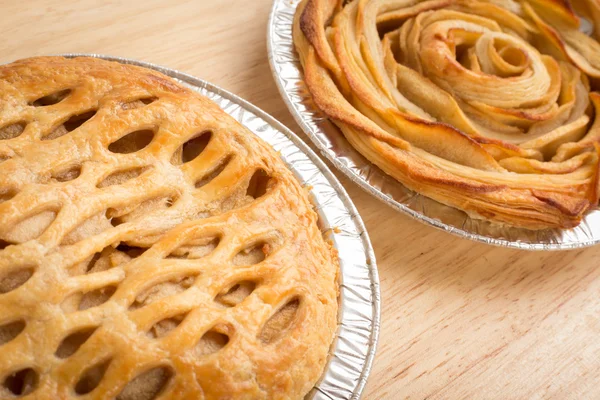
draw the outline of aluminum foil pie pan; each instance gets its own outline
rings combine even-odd
[[[292,38],[292,25],[295,12],[300,0],[274,0],[269,22],[267,42],[270,64],[276,83],[285,102],[296,121],[325,157],[354,182],[371,194],[397,210],[423,222],[450,233],[473,240],[499,246],[531,250],[563,250],[590,246],[600,242],[600,208],[590,211],[578,227],[568,230],[552,229],[535,231],[505,226],[471,218],[463,211],[444,205],[410,190],[375,166],[350,145],[340,130],[317,109],[305,85],[298,56],[295,51]]]
[[[288,129],[263,111],[233,94],[195,77],[170,69],[148,63],[122,58],[90,54],[66,54],[65,57],[87,56],[136,65],[156,70],[171,77],[183,85],[209,98],[239,122],[268,143],[275,149],[303,186],[311,188],[312,201],[319,216],[320,229],[338,251],[341,269],[340,280],[340,304],[337,334],[331,348],[327,366],[320,380],[305,398],[317,400],[359,399],[367,379],[375,353],[380,325],[380,301],[379,282],[375,257],[366,229],[355,207],[338,180],[313,151]]]

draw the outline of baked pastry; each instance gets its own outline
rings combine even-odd
[[[473,217],[528,229],[569,228],[578,225],[586,211],[598,204],[598,143],[600,124],[597,119],[600,97],[597,91],[600,73],[600,7],[598,1],[504,0],[485,1],[469,0],[305,0],[298,6],[293,29],[294,41],[302,62],[306,84],[318,108],[338,126],[352,145],[370,161],[409,188],[445,204],[461,209]],[[580,31],[592,26],[591,38]]]
[[[0,242],[0,398],[5,399],[245,399],[302,398],[321,376],[336,327],[337,299],[337,258],[317,227],[317,218],[306,193],[273,150],[203,96],[152,70],[90,58],[40,57],[0,66]]]

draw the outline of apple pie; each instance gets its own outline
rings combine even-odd
[[[209,100],[159,73],[143,68],[91,58],[36,57],[0,66],[0,398],[47,399],[302,399],[322,374],[337,325],[338,261],[335,252],[323,238],[307,194],[274,151]]]
[[[600,94],[598,90],[600,73],[600,3],[593,0],[564,1],[544,0],[353,0],[304,0],[298,7],[293,26],[294,41],[303,66],[305,82],[318,108],[339,127],[351,145],[374,164],[409,188],[445,204],[462,210],[472,217],[529,229],[570,228],[578,225],[587,211],[598,205],[599,185]]]

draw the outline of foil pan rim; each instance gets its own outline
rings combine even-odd
[[[293,118],[318,149],[320,154],[327,158],[336,168],[362,189],[387,205],[414,219],[459,237],[496,246],[525,250],[555,251],[577,249],[591,246],[600,243],[600,232],[597,237],[586,232],[592,230],[586,227],[582,227],[579,234],[589,236],[568,242],[529,242],[493,237],[472,232],[445,223],[424,213],[414,210],[372,185],[355,171],[342,162],[336,153],[319,138],[318,134],[326,135],[324,131],[316,132],[320,129],[311,115],[299,109],[296,103],[287,92],[282,74],[282,68],[294,68],[294,76],[285,78],[296,84],[303,84],[302,73],[298,66],[299,61],[291,38],[291,22],[296,7],[300,0],[274,0],[271,11],[267,31],[267,48],[270,67],[277,87]],[[275,28],[281,27],[281,22],[278,26],[278,19],[290,24],[285,33]],[[286,65],[281,65],[277,60],[278,56],[286,59]],[[287,35],[284,40],[277,41],[277,36],[281,37]],[[585,224],[585,217],[580,226]],[[285,15],[286,11],[292,15]]]
[[[381,303],[380,286],[375,255],[365,225],[356,208],[343,186],[316,153],[288,128],[264,111],[236,95],[211,83],[180,71],[151,63],[126,58],[92,53],[68,53],[58,55],[66,57],[92,57],[145,67],[165,74],[208,97],[248,129],[272,145],[268,140],[262,138],[259,131],[270,128],[280,134],[298,150],[305,155],[307,159],[326,180],[346,209],[348,215],[339,215],[336,219],[346,219],[339,222],[346,228],[354,227],[355,232],[337,232],[333,225],[327,229],[339,254],[341,276],[338,327],[329,358],[322,376],[311,392],[307,395],[307,399],[324,400],[350,399],[355,400],[360,398],[370,372],[377,348],[380,326]],[[362,244],[362,252],[366,263],[360,266],[353,262],[354,255],[346,260],[337,240],[350,235]],[[345,302],[352,302],[352,307],[361,306],[370,308],[370,315],[359,315],[369,326],[353,322],[353,309]],[[260,124],[253,129],[241,121],[234,113],[236,108],[250,116],[250,120]],[[369,281],[360,287],[352,287],[346,283],[365,279]],[[351,339],[358,338],[364,339],[366,346],[352,345]],[[236,106],[233,110],[219,103],[220,98]],[[284,158],[286,165],[297,175],[294,163]],[[321,203],[317,202],[317,211],[321,217],[328,216],[321,209]],[[312,189],[314,201],[318,200],[313,192],[324,190],[316,187]],[[284,149],[279,149],[283,159]],[[345,345],[345,341],[349,342],[350,346]],[[340,377],[340,372],[347,374]]]

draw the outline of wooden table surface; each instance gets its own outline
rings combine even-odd
[[[497,248],[460,239],[410,219],[374,199],[336,172],[352,197],[367,226],[378,259],[382,296],[382,323],[377,355],[363,398],[368,399],[600,399],[600,247],[567,252],[535,253]],[[0,59],[2,63],[29,56],[74,52],[98,53],[132,58],[167,66],[207,80],[239,95],[266,111],[306,139],[280,97],[267,63],[266,32],[271,0],[135,0],[128,1],[0,0]]]

